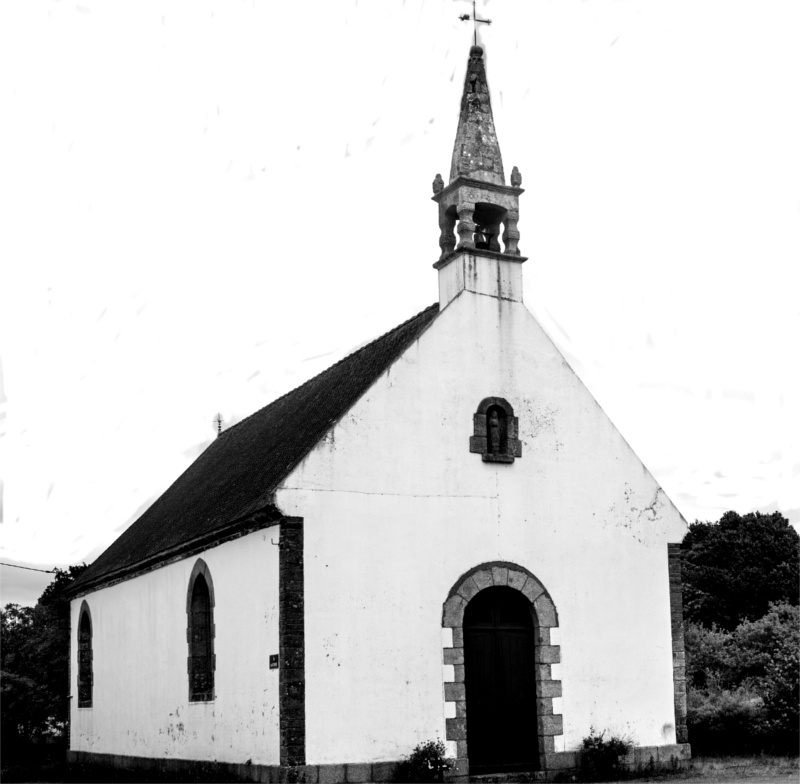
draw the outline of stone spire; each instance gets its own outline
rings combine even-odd
[[[433,200],[438,203],[441,254],[434,266],[439,270],[440,304],[442,308],[465,290],[509,300],[522,301],[521,262],[525,261],[518,247],[519,196],[523,193],[521,175],[516,167],[512,170],[510,186],[505,183],[503,164],[494,124],[483,58],[483,49],[475,44],[470,50],[448,185],[438,173],[432,182]]]
[[[505,185],[502,159],[493,119],[489,91],[483,59],[483,49],[479,46],[472,46],[470,53],[462,97],[458,127],[454,146],[449,180],[451,182],[460,176],[501,185]]]

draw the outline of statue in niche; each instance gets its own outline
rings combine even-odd
[[[491,454],[499,454],[501,443],[501,426],[497,410],[493,410],[490,415],[488,424],[489,436],[489,446]]]
[[[469,452],[481,454],[484,463],[512,463],[522,455],[522,446],[518,436],[518,418],[514,416],[513,408],[507,400],[499,397],[487,397],[482,400],[473,416],[473,435],[469,436]]]

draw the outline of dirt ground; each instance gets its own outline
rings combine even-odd
[[[688,769],[668,776],[654,776],[628,780],[630,784],[634,782],[668,782],[676,784],[758,784],[798,784],[800,780],[800,769],[798,758],[786,757],[738,757],[736,758],[704,758],[692,760]]]
[[[689,777],[680,780],[686,784],[708,784],[712,781],[718,784],[735,784],[735,782],[740,782],[745,781],[749,784],[791,784],[796,784],[800,779],[797,770],[793,771],[773,772],[767,774],[723,775],[712,778],[705,776]]]
[[[739,758],[694,758],[687,769],[674,773],[627,779],[622,784],[635,784],[643,782],[654,784],[800,784],[800,766],[796,757],[743,757]],[[61,763],[6,768],[0,777],[3,782],[64,782],[71,784],[110,782],[125,784],[144,781],[134,773],[115,770],[105,770]],[[191,782],[199,779],[153,777],[146,780],[152,782]]]

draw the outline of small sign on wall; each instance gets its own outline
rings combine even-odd
[[[269,669],[279,669],[279,654],[272,654],[269,658]]]

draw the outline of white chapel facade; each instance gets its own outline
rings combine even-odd
[[[87,571],[72,589],[70,758],[132,767],[183,770],[199,764],[219,766],[221,778],[321,782],[390,780],[397,763],[419,743],[439,738],[445,743],[453,781],[484,772],[538,770],[551,777],[577,764],[576,749],[592,728],[629,736],[635,745],[633,763],[687,758],[679,546],[686,522],[524,305],[519,231],[521,176],[515,167],[507,181],[496,135],[481,47],[470,51],[449,181],[437,175],[432,185],[440,219],[439,302],[221,434],[195,462]]]

